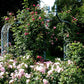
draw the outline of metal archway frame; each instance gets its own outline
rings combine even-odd
[[[12,26],[8,23],[7,23],[2,27],[1,34],[1,55],[2,57],[4,53],[6,50],[8,54],[8,49],[7,49],[9,46],[9,30],[11,27]]]

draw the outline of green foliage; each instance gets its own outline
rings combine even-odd
[[[84,48],[82,44],[83,43],[72,43],[68,44],[66,53],[67,57],[67,59],[70,59],[74,61],[78,66],[83,68],[84,66],[84,59],[83,61],[84,57]]]

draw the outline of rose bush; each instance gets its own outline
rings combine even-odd
[[[76,84],[80,83],[80,84],[84,83],[83,78],[82,69],[77,66],[76,66],[74,62],[70,60],[66,61],[61,61],[61,59],[60,58],[56,58],[54,62],[50,61],[41,62],[39,61],[40,62],[35,62],[31,55],[31,52],[29,55],[29,53],[23,56],[20,56],[16,58],[11,54],[7,54],[3,56],[2,60],[0,62],[0,83],[3,84],[18,84],[16,83],[21,84],[62,84],[67,83],[65,84],[78,83]]]

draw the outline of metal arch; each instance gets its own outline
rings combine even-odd
[[[9,48],[9,30],[11,27],[12,26],[8,23],[7,23],[2,27],[1,34],[1,55],[2,57],[4,53],[4,49],[5,51],[8,46]],[[7,52],[8,54],[8,49]],[[6,48],[5,46],[6,44]]]

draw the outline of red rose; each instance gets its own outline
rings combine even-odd
[[[35,4],[32,5],[35,7]]]
[[[38,60],[39,59],[43,58],[41,56],[37,56]]]
[[[25,36],[30,34],[25,32],[24,34]]]

